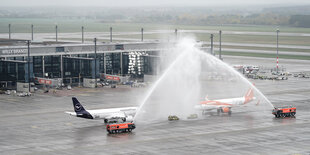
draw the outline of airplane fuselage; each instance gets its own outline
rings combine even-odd
[[[202,110],[211,110],[216,109],[222,107],[230,107],[239,105],[243,105],[245,101],[245,99],[244,97],[240,97],[238,98],[221,99],[219,100],[212,100],[204,101],[200,102],[200,104],[195,106],[195,109]]]
[[[114,117],[126,117],[127,115],[131,115],[131,116],[135,115],[136,111],[137,111],[137,107],[126,107],[122,108],[118,108],[104,109],[90,110],[86,110],[92,115],[93,119],[108,119],[114,115],[116,116]],[[122,115],[123,114],[125,115]]]
[[[91,119],[104,119],[106,123],[109,120],[119,120],[117,119],[130,120],[134,116],[137,111],[138,108],[136,107],[126,107],[118,108],[102,109],[90,110],[86,110],[77,99],[76,97],[72,97],[74,112],[65,112],[67,113],[74,116],[82,118]]]
[[[240,106],[248,103],[255,99],[254,95],[253,90],[254,89],[250,88],[243,97],[233,98],[224,99],[214,100],[210,100],[206,98],[206,100],[201,102],[199,103],[201,104],[196,105],[195,108],[196,109],[204,111],[207,111],[215,109],[221,110],[225,112],[226,111],[230,113],[230,108],[237,106]]]

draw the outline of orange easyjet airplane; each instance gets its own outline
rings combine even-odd
[[[195,109],[202,110],[203,114],[207,111],[211,111],[212,110],[217,109],[217,113],[226,113],[231,114],[231,107],[238,106],[246,104],[255,99],[254,95],[253,90],[254,89],[250,88],[245,95],[245,96],[237,98],[233,98],[214,100],[209,100],[206,96],[206,100],[201,102],[200,103],[200,104],[195,106]]]

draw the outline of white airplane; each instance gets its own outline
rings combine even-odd
[[[231,112],[231,108],[244,105],[250,102],[255,99],[254,95],[253,90],[251,87],[246,93],[245,96],[237,98],[233,98],[214,100],[209,100],[206,96],[206,100],[201,102],[200,103],[200,104],[195,106],[195,109],[200,110],[202,110],[203,114],[207,111],[210,111],[216,109],[218,114],[223,113],[228,113],[230,116]]]
[[[108,121],[121,119],[125,122],[126,121],[133,121],[133,117],[135,114],[137,110],[137,107],[133,107],[115,108],[104,109],[90,110],[85,110],[84,108],[78,100],[74,97],[72,97],[73,104],[74,110],[76,112],[64,112],[73,116],[89,119],[104,119],[104,122],[107,123]]]

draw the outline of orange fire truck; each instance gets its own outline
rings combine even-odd
[[[133,123],[122,123],[118,124],[108,124],[106,127],[107,131],[111,134],[112,132],[113,134],[116,133],[127,132],[131,132],[134,128],[135,130],[135,124]]]
[[[275,107],[272,112],[273,116],[274,114],[276,118],[280,118],[280,117],[284,118],[285,117],[294,117],[296,113],[296,107],[290,106],[285,106],[281,107]]]

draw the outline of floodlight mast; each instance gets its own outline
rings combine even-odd
[[[279,49],[279,31],[280,33],[279,29],[276,30],[277,36],[277,59],[276,70],[278,74],[279,69],[278,68],[279,58],[278,51],[279,53],[278,47]]]

